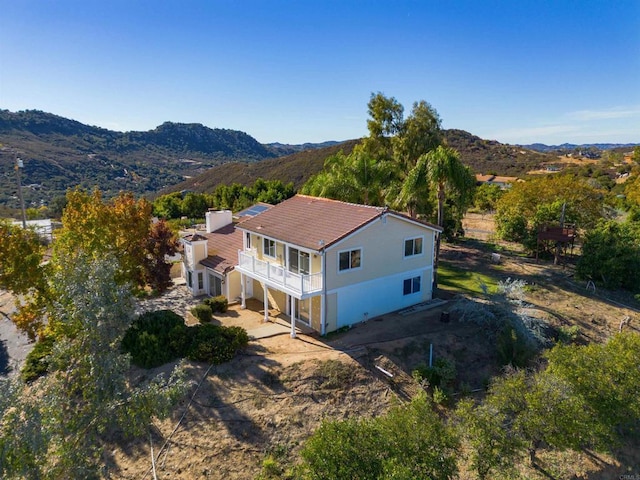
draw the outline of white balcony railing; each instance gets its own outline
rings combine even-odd
[[[288,271],[285,267],[262,260],[258,259],[253,255],[245,251],[239,251],[239,270],[250,275],[269,282],[275,285],[285,291],[290,290],[300,295],[311,294],[316,293],[321,291],[323,287],[323,280],[322,273],[304,275]]]

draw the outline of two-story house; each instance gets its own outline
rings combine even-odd
[[[230,301],[239,300],[244,308],[247,298],[259,299],[264,303],[265,321],[270,306],[290,315],[293,337],[296,322],[301,322],[323,334],[432,299],[434,247],[440,228],[385,208],[360,205],[322,198],[297,195],[235,225],[231,224],[231,212],[208,212],[207,217],[207,233],[197,233],[183,239],[184,250],[183,273],[193,294],[226,295]]]
[[[293,325],[296,320],[304,323],[323,334],[428,300],[432,298],[434,247],[439,228],[385,208],[352,204],[328,199],[297,195],[236,226],[243,234],[243,245],[236,268],[241,278],[241,300],[251,297],[262,298],[266,306],[270,304],[291,316]]]

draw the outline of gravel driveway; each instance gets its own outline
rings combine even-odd
[[[159,297],[145,299],[138,302],[135,313],[140,314],[148,311],[163,310],[171,310],[180,316],[185,317],[187,312],[194,306],[198,304],[202,301],[202,297],[198,298],[194,298],[188,290],[185,285],[174,285]]]
[[[33,347],[33,343],[30,343],[28,337],[23,333],[18,330],[8,316],[15,310],[13,296],[4,290],[0,290],[0,377],[5,377],[12,376],[18,373],[27,355]]]

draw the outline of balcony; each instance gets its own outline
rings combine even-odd
[[[239,261],[237,269],[241,272],[266,283],[270,287],[276,288],[299,298],[309,297],[322,291],[323,285],[323,280],[322,273],[304,275],[288,271],[285,267],[262,260],[258,259],[248,251],[239,251]]]

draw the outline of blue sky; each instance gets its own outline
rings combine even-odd
[[[261,142],[301,143],[351,139],[366,135],[367,104],[372,91],[398,98],[408,114],[414,101],[425,100],[438,110],[445,128],[461,128],[481,137],[508,143],[545,143],[640,142],[640,0],[573,1],[485,0],[360,1],[182,0],[0,0],[0,108],[12,110],[37,109],[114,130],[149,130],[166,121],[193,123],[245,131]]]

